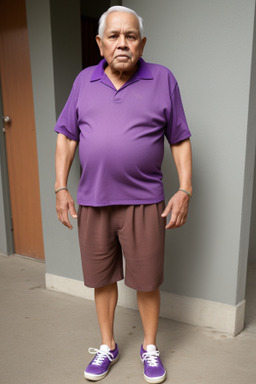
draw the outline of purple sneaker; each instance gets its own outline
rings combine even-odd
[[[84,377],[89,380],[93,381],[97,381],[104,378],[107,375],[110,368],[119,358],[119,353],[117,344],[116,343],[115,348],[115,349],[111,351],[109,347],[106,345],[102,345],[101,344],[100,349],[89,348],[89,353],[94,354],[96,355],[87,367],[85,371],[84,372]]]
[[[152,383],[162,383],[166,378],[166,371],[161,362],[160,357],[159,358],[160,353],[156,348],[154,345],[148,345],[147,347],[147,351],[144,350],[142,345],[140,351],[140,356],[141,360],[144,365],[144,377],[147,382]]]

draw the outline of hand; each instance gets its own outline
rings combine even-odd
[[[171,211],[171,218],[169,222],[166,226],[165,228],[168,229],[172,229],[180,227],[186,223],[187,216],[190,197],[182,191],[178,191],[169,201],[164,211],[161,216],[163,217],[167,217],[167,216]]]
[[[56,195],[56,206],[57,216],[60,221],[71,230],[73,227],[69,221],[68,212],[70,212],[71,216],[75,219],[77,219],[77,211],[76,213],[74,202],[68,190],[60,190]]]

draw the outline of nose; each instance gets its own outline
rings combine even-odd
[[[124,35],[122,34],[120,34],[118,44],[118,48],[124,50],[128,49],[126,39]]]

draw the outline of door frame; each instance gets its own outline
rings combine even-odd
[[[10,197],[9,182],[7,162],[6,145],[5,141],[5,137],[3,117],[2,91],[1,84],[0,80],[0,114],[1,118],[0,139],[0,159],[1,177],[0,181],[2,185],[3,200],[4,218],[5,231],[6,241],[6,249],[7,255],[11,255],[15,252],[14,245],[13,231],[12,218]]]

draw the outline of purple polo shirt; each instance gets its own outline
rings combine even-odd
[[[118,91],[104,72],[107,61],[103,60],[96,66],[87,68],[80,73],[76,79],[66,104],[56,123],[55,131],[65,135],[72,140],[79,141],[79,153],[82,171],[77,196],[78,205],[93,206],[124,205],[150,204],[159,202],[164,199],[164,193],[161,168],[164,152],[164,135],[171,144],[175,144],[191,136],[186,120],[177,83],[172,73],[166,68],[157,64],[147,63],[141,58],[137,72]]]

